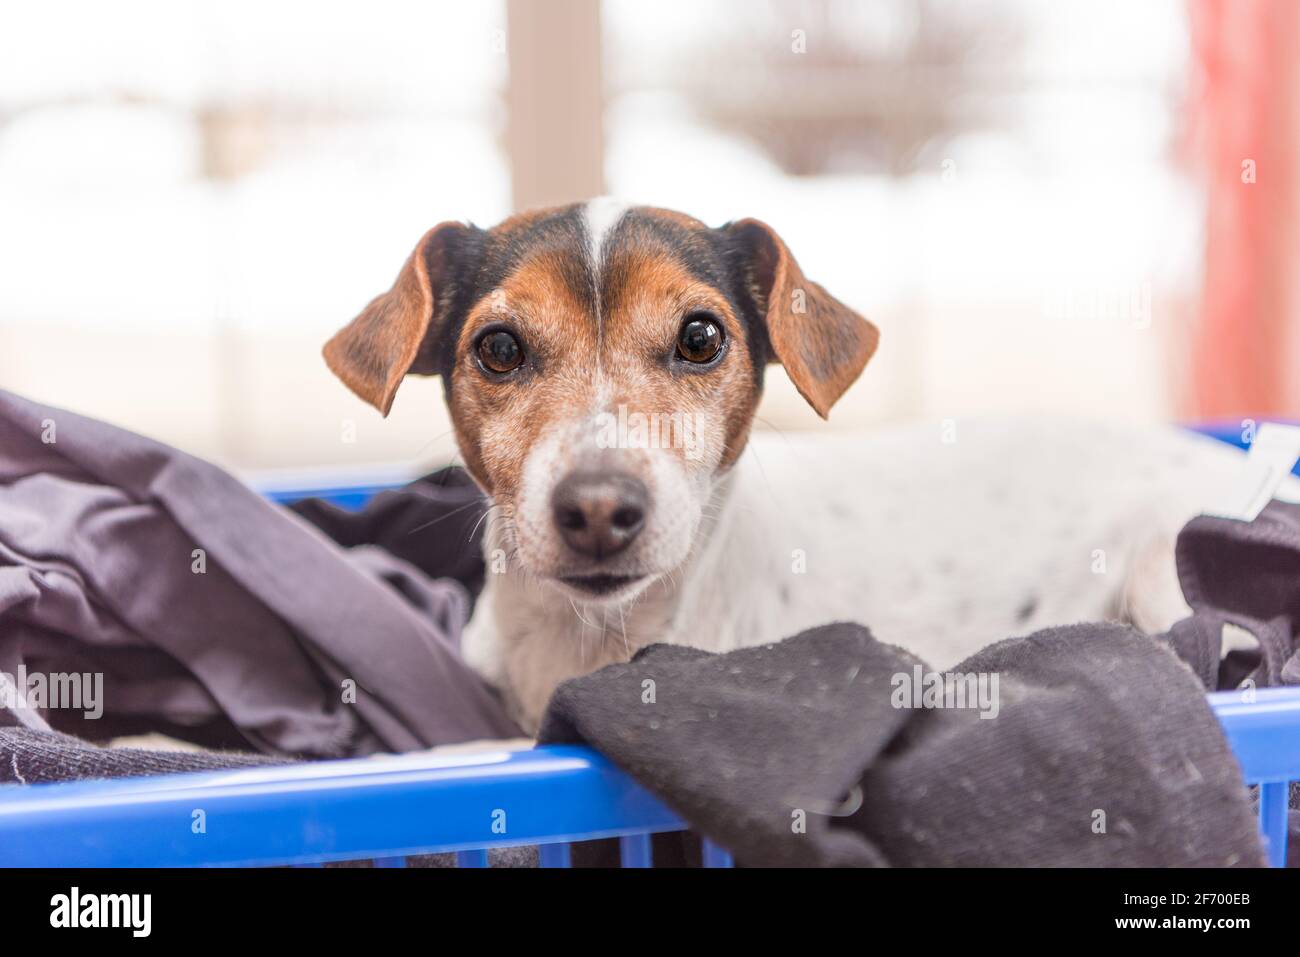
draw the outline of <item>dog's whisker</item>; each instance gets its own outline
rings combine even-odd
[[[413,459],[417,458],[421,455],[437,442],[454,432],[454,427],[448,429],[432,438],[424,444],[411,455],[407,457]],[[452,460],[454,463],[454,454]]]
[[[672,570],[667,570],[659,576],[658,581],[667,580],[671,586],[672,594],[676,595],[677,587],[677,582]]]
[[[582,633],[585,637],[585,630],[587,627],[594,629],[595,625],[591,622],[579,611],[578,607],[572,598],[567,598],[575,615],[584,627]]]
[[[749,454],[757,467],[758,471],[768,495],[773,503],[778,503],[779,499],[774,489],[757,451],[755,444],[751,441],[746,447],[743,454]]]
[[[775,433],[788,443],[790,442],[789,436],[787,432],[775,425],[769,420],[755,413],[754,420],[764,426],[766,430],[770,431]]]
[[[622,636],[624,647],[625,657],[630,660],[631,654],[626,631],[626,623],[622,606],[619,606],[620,632]]]
[[[413,528],[405,534],[409,536],[441,522],[473,507],[483,507],[484,503],[481,501],[474,501],[458,507],[428,522],[422,524]]]
[[[479,528],[493,510],[500,507],[494,504],[488,507],[476,522],[469,534],[468,539],[472,540]]]

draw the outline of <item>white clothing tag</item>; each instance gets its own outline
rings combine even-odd
[[[1281,484],[1300,458],[1300,427],[1264,422],[1259,428],[1249,449],[1242,475],[1226,498],[1218,507],[1207,509],[1206,514],[1248,522],[1255,519],[1275,494]]]

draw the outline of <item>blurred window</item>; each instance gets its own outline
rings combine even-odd
[[[510,211],[510,175],[501,146],[506,58],[503,2],[204,2],[59,0],[7,6],[0,48],[0,384],[87,410],[230,460],[277,461],[276,440],[292,460],[295,428],[317,404],[295,387],[316,380],[322,331],[340,325],[390,280],[422,232],[443,218],[499,219]],[[283,439],[256,435],[258,418],[282,414]],[[305,454],[347,456],[336,447]]]
[[[810,275],[882,327],[882,351],[833,417],[834,424],[1026,410],[1153,419],[1171,412],[1171,346],[1184,339],[1199,287],[1205,198],[1180,165],[1189,57],[1184,0],[713,0],[578,0],[548,16],[528,0],[285,3],[56,0],[9,9],[0,54],[0,385],[110,419],[230,464],[257,466],[451,455],[437,381],[411,380],[386,423],[361,408],[319,361],[321,341],[387,285],[423,230],[446,218],[492,224],[511,212],[511,196],[545,196],[604,178],[608,193],[686,211],[712,224],[754,215],[776,227]],[[771,375],[761,421],[780,427],[818,424],[783,377]],[[603,72],[604,100],[554,94]],[[507,103],[515,104],[515,155],[507,156]]]
[[[1183,1],[1001,0],[722,0],[717,2],[606,0],[607,178],[611,193],[688,211],[712,224],[754,215],[777,227],[809,275],[878,323],[884,332],[880,354],[833,420],[844,424],[919,416],[940,417],[1022,409],[1029,394],[1036,410],[1154,418],[1168,412],[1167,350],[1195,295],[1201,237],[1202,199],[1178,166],[1188,53]],[[816,422],[777,374],[764,417],[778,425]]]

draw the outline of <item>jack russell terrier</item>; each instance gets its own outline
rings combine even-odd
[[[1243,456],[1225,445],[1171,428],[1121,428],[1072,423],[956,421],[854,434],[750,437],[767,365],[779,362],[807,402],[824,418],[878,348],[878,329],[808,278],[776,232],[752,218],[712,229],[679,212],[600,201],[516,215],[490,230],[447,222],[425,233],[389,291],[375,299],[324,347],[327,363],[352,391],[386,415],[406,374],[441,375],[463,463],[490,500],[484,541],[489,580],[464,637],[464,655],[502,694],[523,728],[534,731],[556,684],[665,641],[718,651],[772,642],[819,623],[851,619],[942,669],[990,642],[1055,624],[1110,618],[1161,631],[1186,612],[1172,562],[1174,535],[1239,470]]]

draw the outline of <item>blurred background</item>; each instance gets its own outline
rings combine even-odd
[[[1300,414],[1300,287],[1297,283],[1300,98],[1300,5],[1289,0],[654,0],[446,0],[288,3],[55,0],[5,6],[0,27],[0,386],[138,430],[240,470],[447,460],[453,451],[437,379],[409,379],[386,422],[331,377],[318,354],[323,341],[387,285],[424,229],[446,218],[491,225],[515,209],[603,194],[684,210],[711,224],[756,215],[780,231],[807,272],[882,328],[882,350],[824,427],[774,368],[761,417],[773,428],[832,427],[1013,412],[1152,420]]]

